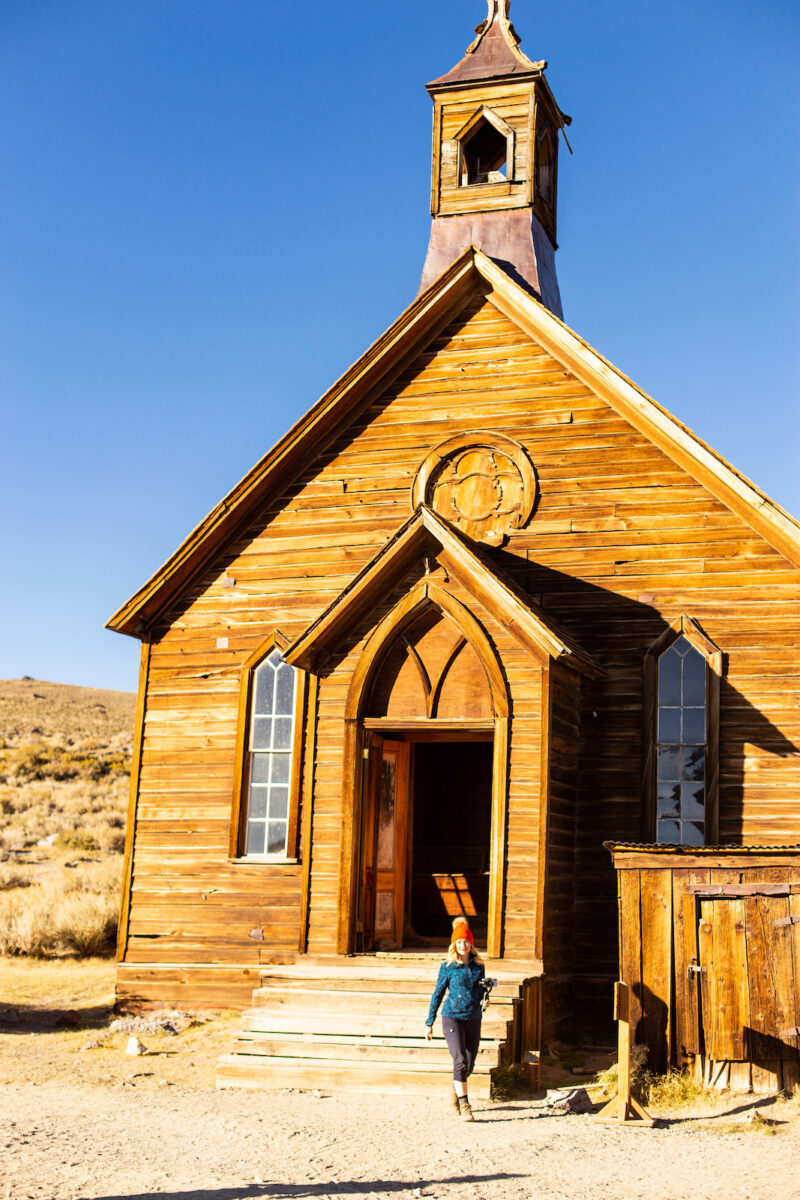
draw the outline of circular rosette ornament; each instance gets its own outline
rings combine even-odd
[[[521,528],[530,517],[536,498],[536,478],[534,469],[523,447],[502,435],[473,432],[460,435],[439,446],[423,463],[417,475],[412,493],[413,507],[423,502],[471,539],[490,545],[500,545],[512,531]]]

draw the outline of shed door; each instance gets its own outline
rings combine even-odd
[[[765,1061],[796,1057],[799,1042],[795,1030],[800,1022],[800,964],[797,953],[800,948],[800,922],[791,918],[800,916],[800,896],[751,895],[745,897],[702,899],[698,935],[701,976],[701,1014],[706,1056],[715,1061]]]

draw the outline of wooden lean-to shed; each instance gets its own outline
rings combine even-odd
[[[461,63],[428,87],[434,104],[431,239],[419,295],[386,332],[247,475],[108,624],[142,642],[137,732],[119,945],[118,996],[123,1003],[250,1004],[241,1040],[220,1069],[222,1081],[263,1087],[311,1078],[320,1056],[339,1085],[432,1086],[446,1068],[444,1046],[419,1044],[426,997],[454,913],[467,913],[501,983],[487,1023],[483,1070],[535,1047],[562,1022],[607,1012],[617,961],[616,887],[604,840],[787,845],[799,841],[800,526],[562,323],[555,267],[558,144],[567,119],[547,86],[545,65],[523,55],[504,0],[489,0],[489,14]]]
[[[800,1081],[800,846],[696,847],[607,844],[617,872],[619,908],[620,978],[628,986],[631,1041],[647,1047],[649,1068],[662,1072],[671,1067],[692,1070],[708,1083],[741,1091],[774,1092],[784,1089],[790,1092]]]

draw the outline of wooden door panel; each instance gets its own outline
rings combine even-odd
[[[404,920],[407,841],[409,743],[373,738],[371,749],[369,810],[366,825],[366,836],[370,841],[365,858],[364,947],[369,948],[376,942],[385,948],[401,946]]]

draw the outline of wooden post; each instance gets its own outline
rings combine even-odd
[[[604,1123],[623,1123],[630,1127],[652,1127],[656,1122],[631,1094],[630,1079],[631,1041],[630,1012],[630,990],[628,984],[619,981],[615,984],[614,1003],[614,1016],[618,1023],[618,1092],[593,1118],[594,1121]]]

